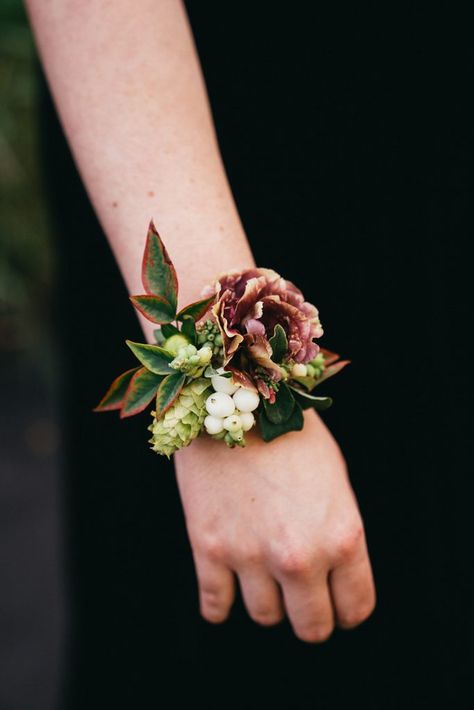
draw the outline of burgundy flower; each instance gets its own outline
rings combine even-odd
[[[313,359],[321,349],[312,339],[320,337],[323,333],[317,308],[305,300],[301,291],[292,283],[283,278],[273,270],[264,268],[254,268],[241,271],[235,271],[224,274],[218,280],[215,287],[217,299],[211,310],[211,315],[216,321],[221,331],[224,343],[224,366],[230,362],[234,365],[237,353],[244,352],[254,370],[260,366],[271,380],[278,381],[283,377],[282,368],[271,360],[272,350],[269,340],[273,335],[276,324],[280,324],[285,331],[288,342],[288,350],[284,359],[291,359],[298,363],[305,363]]]

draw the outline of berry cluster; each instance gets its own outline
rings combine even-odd
[[[223,367],[210,379],[214,390],[207,398],[205,405],[208,414],[204,420],[204,426],[208,434],[218,439],[223,439],[229,447],[245,445],[244,432],[248,431],[254,426],[255,422],[253,411],[257,409],[260,400],[256,392],[233,383],[231,378],[222,376]]]

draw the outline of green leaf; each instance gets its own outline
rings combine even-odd
[[[322,411],[328,408],[332,405],[333,401],[332,397],[316,396],[312,395],[299,389],[291,387],[293,391],[295,397],[303,409],[307,409],[312,407],[318,411]]]
[[[204,299],[199,300],[190,304],[179,311],[176,317],[179,320],[183,320],[187,316],[191,316],[195,321],[200,319],[206,312],[209,306],[215,298],[215,294],[211,296]]]
[[[226,370],[222,373],[217,372],[217,371],[212,365],[208,365],[205,370],[203,374],[205,377],[210,378],[214,376],[218,376],[226,378],[230,378],[232,377],[232,373],[231,372]]]
[[[191,343],[195,345],[197,338],[195,322],[191,315],[185,315],[183,319],[181,333],[185,335],[189,339]]]
[[[155,339],[156,343],[161,346],[162,346],[165,341],[165,338],[160,327],[156,329],[155,328],[153,332]]]
[[[126,392],[122,408],[119,417],[123,418],[135,415],[144,410],[154,397],[163,378],[142,367],[134,375],[131,380]]]
[[[156,374],[163,375],[175,372],[173,368],[169,367],[169,362],[174,359],[174,356],[160,346],[138,343],[126,339],[126,343],[137,358],[147,369]]]
[[[152,220],[149,225],[146,244],[143,257],[142,268],[142,280],[146,293],[160,297],[170,305],[173,312],[173,317],[176,312],[178,289],[178,282],[176,272],[173,264]]]
[[[99,403],[93,410],[95,412],[118,410],[122,405],[124,397],[132,377],[140,368],[136,367],[126,371],[117,377],[112,383],[104,396]]]
[[[280,363],[288,350],[288,343],[285,331],[280,324],[276,324],[274,330],[274,335],[268,340],[272,348],[272,354],[271,358],[275,363]]]
[[[333,403],[334,399],[328,396],[327,396],[325,397],[317,397],[313,403],[313,408],[319,411],[323,411],[329,408]]]
[[[278,424],[271,421],[267,418],[265,407],[259,407],[259,416],[258,418],[260,431],[264,441],[268,442],[290,431],[298,431],[303,429],[304,423],[303,413],[300,405],[296,401],[291,416],[284,422]]]
[[[159,418],[173,403],[179,394],[183,386],[186,379],[186,375],[178,372],[175,372],[174,374],[166,376],[162,381],[158,389],[156,397],[156,418]]]
[[[180,334],[180,332],[178,328],[170,323],[169,324],[165,324],[161,326],[161,331],[165,339],[173,335]]]
[[[274,424],[281,424],[289,419],[293,411],[295,404],[295,400],[290,390],[285,383],[281,383],[274,403],[270,404],[268,400],[263,399],[263,404],[267,418]]]
[[[135,308],[149,320],[155,323],[162,324],[170,323],[175,317],[175,308],[170,303],[160,296],[143,294],[145,295],[134,295],[129,297]]]
[[[314,387],[317,381],[315,377],[305,376],[291,376],[291,380],[296,382],[304,386],[307,390],[311,391]]]

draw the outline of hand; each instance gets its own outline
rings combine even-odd
[[[318,414],[306,409],[304,430],[290,433],[265,444],[254,430],[246,434],[247,447],[229,450],[222,442],[203,436],[175,454],[176,473],[199,583],[200,612],[207,621],[218,623],[226,620],[235,597],[235,572],[238,576],[245,605],[251,618],[261,625],[277,624],[287,614],[296,635],[306,642],[319,642],[328,638],[336,623],[343,628],[350,628],[361,623],[370,615],[375,605],[375,591],[362,520],[348,477],[346,464],[338,444]]]

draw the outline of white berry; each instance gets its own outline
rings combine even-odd
[[[254,411],[258,407],[259,403],[259,396],[255,391],[241,387],[237,390],[233,396],[233,398],[235,405],[241,412],[248,413]]]
[[[296,377],[303,377],[307,375],[307,369],[305,364],[301,363],[297,363],[292,366],[291,374]]]
[[[223,392],[214,392],[206,399],[206,408],[208,413],[212,416],[222,418],[229,416],[234,413],[235,409],[234,401],[230,395]]]
[[[208,415],[204,420],[204,425],[208,434],[212,435],[217,434],[223,431],[224,427],[223,419],[219,417]]]
[[[242,427],[242,425],[240,416],[234,414],[227,417],[223,420],[223,425],[226,430],[232,432],[239,431]]]
[[[233,384],[231,377],[225,377],[218,375],[214,375],[211,379],[212,385],[215,391],[222,392],[226,394],[231,395],[238,389],[238,385]]]
[[[255,419],[252,412],[240,412],[239,415],[243,431],[248,431],[252,428],[255,423]]]

